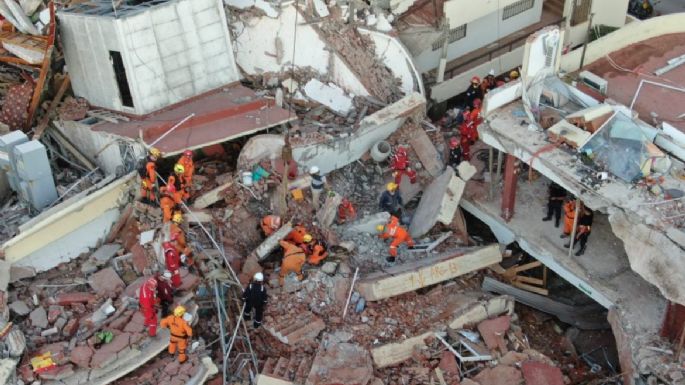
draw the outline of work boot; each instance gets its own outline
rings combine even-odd
[[[543,223],[545,221],[549,221],[553,218],[551,216],[547,216],[542,219]]]
[[[559,228],[560,224],[560,222],[558,221],[555,222],[555,227],[558,228]]]
[[[261,324],[261,322],[257,322],[256,319],[253,323],[253,328],[256,329],[260,328]]]
[[[571,235],[567,234],[561,234],[560,237],[561,238],[563,239],[568,237]]]
[[[578,250],[579,251],[575,253],[575,256],[580,256],[584,254],[586,247],[587,246],[583,246]]]
[[[391,263],[389,264],[394,264],[396,260],[396,258],[392,256],[388,256],[390,257],[386,257],[386,262]]]
[[[570,246],[570,242],[566,243],[563,245],[563,247],[568,249]],[[575,249],[575,244],[574,247]]]

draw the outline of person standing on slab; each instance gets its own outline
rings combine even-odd
[[[242,298],[245,308],[243,314],[243,319],[247,321],[252,318],[252,310],[254,309],[254,313],[253,327],[258,328],[261,326],[264,309],[268,300],[267,290],[263,283],[264,279],[263,273],[258,272],[254,275],[253,279],[244,290]]]
[[[548,193],[547,214],[541,221],[550,221],[554,216],[555,223],[555,227],[560,227],[560,222],[563,202],[566,197],[566,191],[560,186],[554,182],[551,182],[548,189]]]
[[[315,210],[318,210],[320,206],[320,196],[325,186],[326,182],[326,177],[320,174],[320,169],[316,166],[312,166],[309,171],[311,178],[311,182],[310,186],[312,194],[312,202]]]

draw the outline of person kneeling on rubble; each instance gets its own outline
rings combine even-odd
[[[394,182],[390,182],[386,184],[386,189],[381,196],[379,204],[380,210],[388,212],[392,216],[394,216],[398,218],[402,218],[402,198],[398,189],[399,186]]]
[[[168,349],[169,354],[174,355],[178,349],[179,354],[178,358],[180,363],[183,363],[187,360],[186,351],[188,344],[188,340],[192,337],[193,333],[192,328],[185,319],[186,311],[184,307],[179,305],[174,309],[173,314],[166,317],[160,323],[160,327],[169,329],[171,334]]]
[[[263,314],[268,298],[267,292],[265,287],[263,284],[264,278],[263,273],[258,272],[254,275],[253,279],[243,291],[242,299],[244,303],[243,319],[247,321],[251,320],[252,310],[254,308],[255,317],[254,315],[253,326],[255,329],[261,327]]]
[[[318,265],[322,260],[326,258],[328,254],[327,249],[324,243],[319,241],[313,241],[313,237],[309,234],[304,235],[304,244],[302,247],[308,256],[307,262],[312,265]]]
[[[281,286],[283,286],[287,275],[292,272],[296,273],[299,281],[303,281],[304,277],[302,273],[302,268],[306,260],[304,249],[290,242],[281,240],[279,242],[284,251],[283,258],[279,275],[279,282]]]
[[[394,263],[398,254],[397,249],[402,243],[406,243],[409,248],[414,247],[414,242],[407,230],[400,226],[399,221],[396,217],[393,216],[387,225],[378,225],[376,228],[379,233],[379,238],[384,239],[393,238],[389,248],[389,252],[390,256],[386,258],[386,261],[390,263]]]

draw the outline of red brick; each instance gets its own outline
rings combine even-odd
[[[120,290],[123,290],[126,285],[115,271],[112,267],[107,267],[91,275],[89,279],[89,283],[93,290],[100,295],[105,295],[111,297],[115,297]]]
[[[59,305],[70,305],[76,303],[87,303],[93,301],[95,301],[96,297],[94,294],[83,292],[72,292],[70,293],[65,293],[58,295],[56,300]]]
[[[92,357],[95,352],[88,346],[79,346],[72,349],[70,356],[70,361],[79,367],[84,368],[88,368]]]
[[[48,311],[47,318],[49,323],[52,324],[56,321],[59,316],[63,313],[64,309],[60,306],[50,306],[49,310]]]
[[[65,336],[70,337],[74,335],[75,335],[78,330],[80,323],[78,318],[71,318],[67,323],[62,330],[62,334]]]
[[[444,374],[452,376],[459,375],[459,368],[455,356],[452,352],[448,351],[444,351],[440,360],[439,367],[443,372]]]
[[[150,267],[150,263],[145,250],[141,245],[137,243],[131,249],[132,257],[132,261],[135,271],[142,275],[144,269]]]
[[[489,349],[494,349],[499,348],[503,354],[507,352],[506,343],[504,339],[504,335],[510,326],[510,316],[502,316],[492,319],[483,321],[478,325],[478,329],[486,344]]]
[[[481,385],[518,385],[522,383],[522,377],[520,371],[515,368],[507,366],[497,366],[493,368],[486,368],[476,375],[473,379]]]
[[[563,376],[560,369],[540,362],[528,361],[522,364],[521,369],[526,385],[564,385]]]
[[[39,377],[44,380],[53,380],[57,381],[71,376],[74,374],[73,367],[71,364],[66,364],[68,365],[57,366],[46,371],[39,373]]]

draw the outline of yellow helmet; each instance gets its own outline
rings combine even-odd
[[[173,215],[172,217],[172,221],[177,224],[179,224],[183,222],[183,217],[181,212],[180,211],[176,211]]]
[[[176,174],[180,174],[184,173],[185,169],[184,166],[178,163],[174,165],[174,171]]]
[[[509,75],[509,76],[513,81],[513,79],[517,79],[519,76],[519,75],[518,71],[514,70],[512,70]]]
[[[398,185],[397,184],[393,182],[390,182],[386,184],[386,190],[390,192],[394,192],[398,187]]]
[[[381,224],[380,224],[376,226],[376,230],[379,232],[383,232],[385,230],[385,226]]]
[[[174,316],[178,317],[182,317],[186,312],[186,309],[182,306],[180,305],[176,307],[173,312]]]
[[[313,238],[311,234],[305,234],[303,237],[304,242],[307,243],[311,242]]]
[[[151,147],[149,150],[149,154],[152,156],[157,158],[161,156],[161,151],[158,149],[154,147]]]

